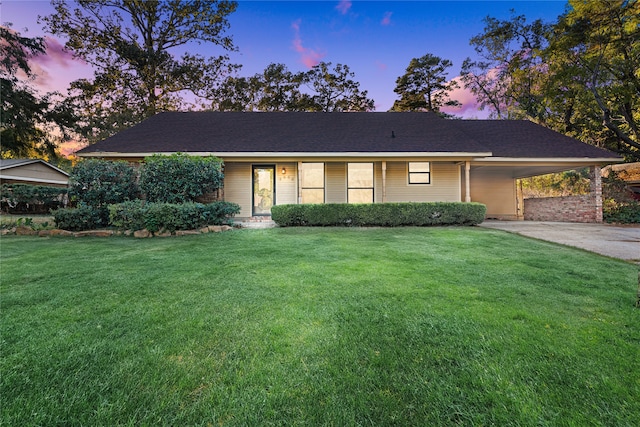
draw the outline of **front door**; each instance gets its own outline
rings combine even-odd
[[[253,215],[271,215],[271,208],[275,202],[275,165],[253,165]]]

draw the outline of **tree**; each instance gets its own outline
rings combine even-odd
[[[427,54],[419,58],[413,58],[409,64],[404,75],[397,78],[394,92],[400,95],[400,99],[395,101],[391,111],[422,111],[435,112],[441,115],[447,116],[439,110],[444,106],[460,106],[459,101],[449,99],[449,92],[458,87],[455,81],[447,81],[446,70],[452,66],[451,61],[431,54]]]
[[[55,130],[64,136],[75,119],[63,103],[56,101],[57,93],[49,93],[41,96],[29,82],[34,76],[28,61],[33,56],[46,53],[46,47],[42,38],[33,38],[25,37],[8,27],[0,26],[0,139],[2,143],[0,150],[0,158],[21,157],[42,157],[50,160],[57,157],[56,149],[57,139],[51,132]],[[27,77],[22,79],[17,76],[21,72]]]
[[[230,27],[226,17],[236,9],[237,4],[232,1],[202,0],[77,0],[77,8],[71,10],[65,0],[52,0],[56,13],[40,18],[48,32],[68,38],[66,48],[95,68],[93,80],[83,79],[72,83],[74,104],[84,118],[81,130],[90,140],[103,138],[135,124],[159,111],[175,110],[186,107],[184,94],[202,95],[223,75],[234,68],[225,56],[207,58],[186,53],[178,58],[174,49],[196,42],[211,43],[226,50],[234,49],[231,38],[223,34]]]
[[[374,100],[367,98],[367,91],[360,91],[359,84],[352,79],[355,75],[346,65],[338,64],[330,71],[331,63],[322,62],[307,72],[293,73],[283,64],[271,64],[262,72],[248,78],[242,77],[229,77],[208,96],[213,100],[212,109],[220,111],[322,111],[326,112],[369,111],[374,110]]]
[[[338,112],[371,111],[374,109],[374,100],[367,97],[368,91],[360,91],[359,83],[352,79],[355,75],[347,65],[340,64],[336,64],[332,71],[329,69],[331,63],[322,62],[315,66],[303,76],[303,82],[313,93],[307,105],[303,109],[307,111]]]
[[[551,25],[538,20],[528,24],[524,16],[512,16],[510,20],[501,21],[487,16],[484,32],[470,40],[481,60],[465,60],[461,73],[465,86],[475,94],[482,107],[490,108],[495,118],[529,118],[545,126],[592,144],[614,150],[632,159],[640,160],[640,73],[640,7],[636,0],[607,0],[588,2],[571,0],[567,12]]]

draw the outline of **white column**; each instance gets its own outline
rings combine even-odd
[[[302,162],[298,162],[297,167],[297,188],[298,204],[302,204],[301,187],[301,183],[302,179],[301,174],[302,166]]]
[[[382,161],[382,202],[385,203],[386,201],[386,172],[387,166],[386,161]]]
[[[470,185],[470,162],[466,160],[465,165],[465,202],[471,202]]]

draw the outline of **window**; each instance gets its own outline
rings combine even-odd
[[[324,173],[324,163],[302,163],[300,171],[301,187],[300,191],[301,195],[301,203],[306,204],[314,203],[315,204],[324,203],[324,188],[325,184]]]
[[[408,162],[408,180],[409,184],[430,184],[430,162]]]
[[[347,171],[348,203],[373,203],[374,199],[374,170],[373,163],[347,163]]]

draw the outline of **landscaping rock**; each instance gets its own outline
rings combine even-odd
[[[7,229],[1,229],[0,231],[0,235],[16,234],[16,229],[14,228],[9,228]]]
[[[222,227],[218,225],[211,225],[207,227],[210,232],[220,232],[222,231]]]
[[[18,226],[15,231],[16,236],[17,235],[36,235],[39,233],[38,232],[29,227],[25,226]]]
[[[205,234],[210,232],[210,231],[208,227],[204,227],[200,229],[199,228],[199,232]]]
[[[161,229],[158,233],[154,233],[154,237],[171,237],[172,235],[173,234],[169,231],[164,229],[162,231]]]
[[[152,236],[150,232],[146,229],[141,229],[143,230],[138,230],[133,233],[134,237],[137,238],[148,238]]]
[[[233,227],[232,227],[228,225],[225,225],[221,226],[222,231],[228,231],[233,230]]]

